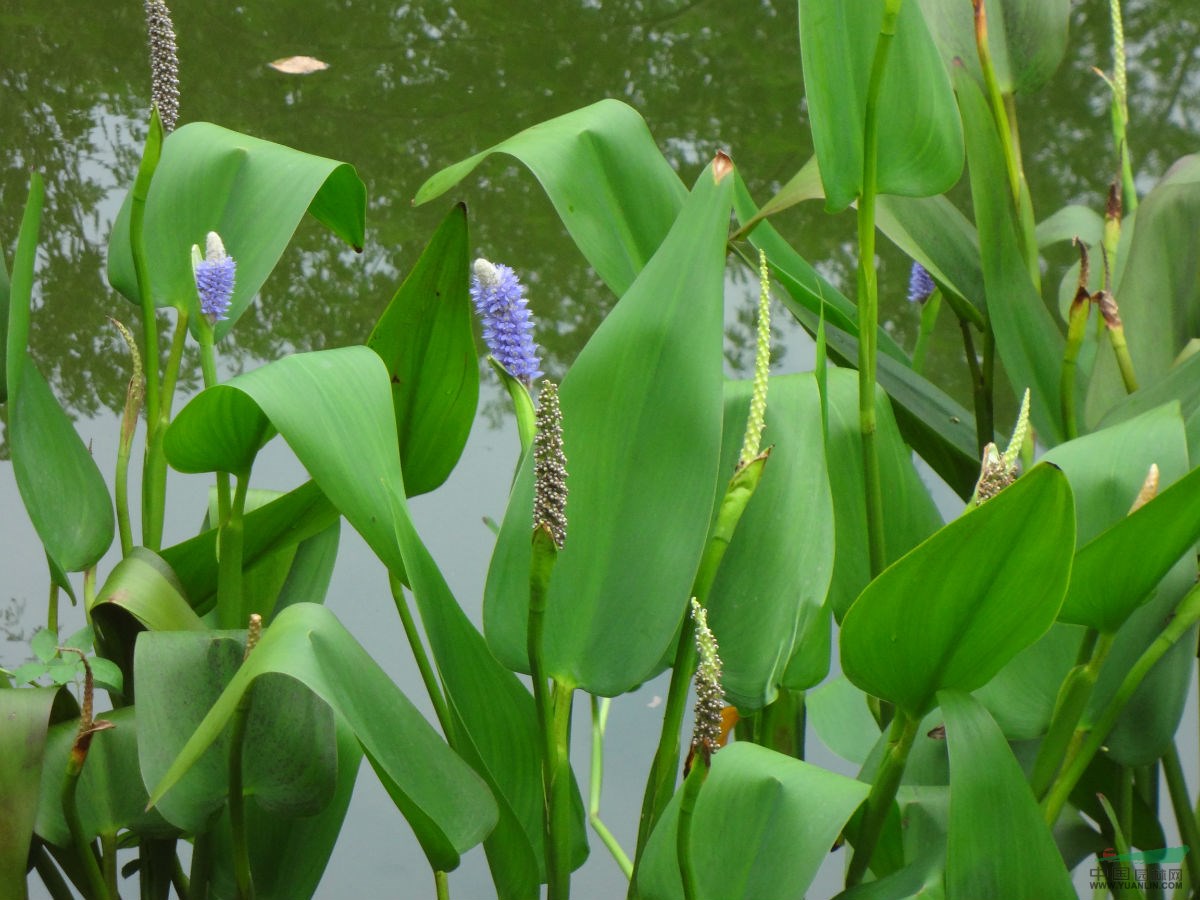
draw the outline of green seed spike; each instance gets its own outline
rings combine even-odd
[[[759,455],[762,435],[765,427],[765,416],[770,360],[770,287],[769,270],[765,251],[759,250],[760,291],[757,326],[755,366],[750,411],[738,467],[743,467]]]
[[[721,684],[722,668],[716,639],[707,622],[707,610],[701,606],[696,598],[691,599],[692,616],[695,627],[695,639],[699,658],[695,678],[696,698],[692,749],[707,765],[712,755],[719,747],[721,716],[725,694]]]
[[[1003,464],[1010,469],[1014,468],[1029,431],[1030,402],[1031,398],[1030,390],[1027,388],[1024,393],[1017,421],[1010,441],[1003,455]]]

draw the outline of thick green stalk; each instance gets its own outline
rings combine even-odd
[[[1172,805],[1177,821],[1183,843],[1192,848],[1200,848],[1200,832],[1185,779],[1176,745],[1173,740],[1162,758],[1163,769]],[[1200,854],[1193,852],[1184,857],[1192,884],[1200,884]]]
[[[692,632],[686,625],[681,629],[674,660],[659,740],[646,786],[640,819],[633,868],[635,875],[647,840],[673,793],[679,764],[680,730],[697,655]],[[743,513],[760,480],[767,457],[764,453],[735,473],[728,486],[692,586],[692,594],[704,607],[721,562]],[[630,897],[636,895],[636,877],[630,884]]]
[[[554,763],[551,783],[549,824],[554,858],[557,864],[554,879],[549,883],[548,900],[569,900],[571,871],[571,794],[570,734],[573,697],[573,688],[555,683],[552,690]]]
[[[1085,639],[1085,645],[1090,647],[1090,653],[1069,672],[1060,689],[1056,706],[1047,734],[1039,750],[1030,780],[1034,795],[1039,799],[1045,796],[1067,753],[1077,726],[1088,705],[1101,667],[1113,644],[1114,634],[1101,635],[1089,628],[1089,639]]]
[[[171,411],[181,358],[186,341],[188,313],[185,308],[179,307],[173,339],[157,404],[152,405],[147,394],[147,442],[143,476],[143,506],[144,523],[143,545],[156,550],[161,548],[167,485],[167,463],[164,447],[165,432],[170,423]]]
[[[85,840],[77,802],[77,790],[79,778],[82,770],[83,758],[78,758],[74,750],[68,763],[67,774],[61,794],[61,800],[63,812],[77,857],[85,876],[89,893],[89,900],[116,900],[115,895],[110,893],[91,841]]]
[[[974,340],[970,326],[965,320],[960,319],[959,324],[963,341],[964,351],[971,379],[976,426],[977,452],[982,456],[986,447],[994,438],[990,415],[983,415],[984,408],[990,408],[990,395],[983,371],[975,349]]]
[[[212,327],[202,318],[199,326],[202,376],[205,389],[211,387],[218,383]],[[230,493],[229,474],[224,472],[216,472],[216,478],[218,509],[218,524],[223,525],[228,519],[230,512]],[[240,627],[236,624],[228,627]]]
[[[114,483],[114,503],[123,558],[129,554],[133,546],[132,530],[128,498],[128,473],[132,442],[145,395],[145,373],[136,341],[125,325],[110,316],[110,321],[117,329],[128,347],[131,356],[132,370],[127,389],[120,431]]]
[[[209,900],[209,892],[212,863],[213,835],[209,832],[204,832],[194,836],[189,882],[190,900]]]
[[[238,900],[253,900],[255,894],[250,866],[248,839],[246,828],[243,774],[243,747],[252,699],[252,689],[248,688],[239,702],[232,724],[228,766],[229,797],[228,804],[231,829],[234,876]]]
[[[402,582],[389,572],[389,583],[394,602],[423,682],[446,740],[451,743],[455,740],[452,722],[443,692],[427,654],[419,631],[406,601]]]
[[[233,502],[228,519],[220,527],[218,538],[219,555],[218,566],[218,590],[217,599],[219,624],[222,629],[235,629],[240,627],[255,610],[244,608],[242,576],[244,537],[244,511],[249,481],[249,471],[238,476]]]
[[[1075,786],[1110,732],[1124,708],[1151,669],[1162,657],[1200,618],[1200,587],[1193,587],[1181,601],[1173,617],[1125,676],[1111,702],[1107,704],[1097,722],[1080,725],[1063,767],[1042,804],[1045,821],[1052,827]]]
[[[569,890],[570,860],[560,857],[558,843],[555,837],[554,804],[554,784],[557,766],[557,752],[554,729],[554,710],[544,664],[544,624],[550,580],[557,557],[557,546],[548,527],[536,527],[532,537],[529,608],[527,626],[527,649],[541,745],[541,764],[543,795],[543,825],[546,853],[547,880],[551,897],[562,889],[564,869]]]
[[[676,849],[677,861],[682,881],[684,900],[695,900],[698,896],[698,881],[694,863],[691,854],[691,828],[694,811],[699,793],[708,773],[708,763],[698,754],[695,763],[684,781],[678,817]]]
[[[450,896],[448,878],[448,873],[440,870],[435,870],[435,887],[437,900],[449,900]]]
[[[848,889],[860,883],[866,873],[883,828],[899,787],[908,756],[914,742],[919,725],[919,719],[899,709],[892,722],[889,738],[889,744],[876,772],[866,804],[863,818],[854,843],[854,853],[847,871],[845,884]]]
[[[1113,76],[1111,82],[1113,100],[1111,108],[1114,142],[1120,156],[1121,179],[1124,198],[1124,208],[1131,214],[1137,209],[1138,201],[1127,138],[1128,113],[1125,42],[1120,0],[1110,0],[1110,15],[1113,40]]]
[[[633,864],[615,837],[600,818],[600,808],[603,777],[603,748],[607,719],[611,703],[611,698],[599,698],[593,695],[591,699],[592,725],[592,745],[591,768],[589,787],[589,820],[593,829],[607,848],[628,880],[632,878]]]
[[[113,897],[119,896],[117,881],[117,862],[116,858],[117,846],[117,836],[115,831],[101,833],[99,836],[102,871],[108,892]]]
[[[875,399],[878,310],[878,288],[875,267],[875,231],[878,160],[878,123],[877,109],[882,81],[902,0],[887,0],[870,73],[865,113],[863,175],[862,191],[857,205],[858,253],[857,287],[859,338],[859,411],[866,497],[866,513],[871,577],[876,575],[887,565],[884,541],[882,486],[878,459]]]
[[[924,302],[921,309],[920,326],[912,356],[912,370],[920,374],[923,370],[929,344],[932,339],[940,310],[942,295],[940,290],[935,290]]]

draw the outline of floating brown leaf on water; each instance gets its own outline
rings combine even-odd
[[[292,56],[273,61],[267,64],[278,71],[288,74],[297,74],[301,75],[328,69],[330,64],[309,56]]]

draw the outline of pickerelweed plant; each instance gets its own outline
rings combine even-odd
[[[528,129],[428,178],[415,202],[441,198],[494,152],[510,155],[535,173],[585,260],[618,300],[557,383],[543,381],[532,313],[514,270],[473,256],[464,203],[453,205],[361,345],[290,355],[223,382],[217,358],[308,212],[353,249],[364,245],[365,188],[352,167],[200,121],[181,124],[174,28],[163,0],[146,3],[153,73],[148,138],[109,243],[108,281],[132,305],[112,312],[132,359],[112,492],[27,349],[44,187],[34,174],[9,271],[1,391],[16,483],[49,562],[46,625],[0,691],[0,887],[18,895],[34,870],[52,896],[115,900],[126,876],[148,897],[312,897],[335,844],[364,756],[409,824],[442,899],[463,856],[482,844],[498,898],[567,900],[593,831],[628,881],[629,898],[810,898],[832,847],[844,897],[1053,898],[1073,896],[1072,869],[1090,870],[1091,895],[1183,897],[1200,884],[1196,803],[1176,742],[1195,665],[1200,604],[1195,549],[1200,533],[1200,354],[1195,354],[1200,157],[1185,157],[1164,173],[1137,172],[1137,130],[1130,130],[1120,5],[1112,0],[1113,70],[1095,82],[1111,104],[1113,142],[1094,156],[1111,190],[1089,207],[1037,210],[1019,139],[1018,102],[1044,88],[1068,47],[1069,3],[1043,0],[799,0],[801,54],[815,157],[760,207],[726,152],[681,179],[632,107],[607,99]],[[477,629],[414,527],[407,498],[437,489],[456,466],[477,410],[481,377],[472,308],[517,423],[521,456],[491,557]],[[323,602],[344,517],[378,558],[437,722],[429,722]],[[600,807],[605,725],[623,695],[670,670],[638,823],[609,828]],[[774,224],[779,211],[818,198],[832,214],[855,208],[857,260],[853,298],[825,279]],[[760,283],[754,379],[727,379],[722,362],[728,261]],[[910,257],[921,332],[910,350],[880,325],[876,241],[881,233]],[[168,467],[212,481],[212,503],[198,535],[164,547]],[[816,338],[813,371],[772,376],[769,317],[773,299]],[[280,434],[310,478],[283,495],[251,488],[257,453]],[[569,740],[576,693],[590,695],[593,751],[585,806]],[[923,363],[931,343],[948,335],[962,344],[961,383],[935,384]],[[174,411],[189,339],[197,344],[205,390]],[[944,522],[914,457],[963,500],[962,512]],[[1081,264],[1049,285],[1047,248],[1075,240]],[[88,629],[60,639],[58,600],[81,595]],[[138,502],[131,503],[128,467],[138,427],[145,438]],[[813,736],[842,761],[838,771],[808,762]],[[691,691],[698,697],[688,756],[685,721]],[[1166,781],[1172,816],[1160,815],[1159,778]],[[97,571],[119,534],[119,559]]]

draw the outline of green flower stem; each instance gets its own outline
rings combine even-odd
[[[593,695],[591,699],[592,727],[592,745],[591,768],[589,788],[589,821],[593,829],[600,838],[628,880],[632,878],[633,864],[617,840],[600,818],[600,807],[603,777],[603,748],[607,719],[611,704],[611,698],[599,698]]]
[[[912,356],[912,369],[919,374],[922,373],[929,344],[933,336],[941,305],[942,295],[940,290],[935,290],[926,300],[921,308],[920,326]]]
[[[1081,651],[1082,658],[1069,672],[1060,689],[1056,706],[1047,734],[1038,752],[1030,782],[1035,796],[1039,799],[1045,796],[1067,753],[1079,722],[1087,708],[1101,667],[1113,645],[1114,634],[1101,634],[1090,628]]]
[[[153,175],[160,159],[164,134],[158,112],[156,108],[152,112],[147,140],[131,194],[130,225],[130,242],[136,281],[141,303],[145,347],[147,408],[153,410],[159,406],[159,366],[157,319],[147,261],[144,231],[146,203]]]
[[[101,833],[99,836],[102,872],[109,895],[115,897],[119,896],[117,884],[117,862],[116,858],[117,844],[116,840],[117,836],[115,831]]]
[[[489,356],[488,361],[508,393],[513,403],[515,416],[522,453],[528,452],[532,446],[536,432],[536,413],[528,388],[520,381],[507,372],[493,357]]]
[[[176,307],[177,318],[175,328],[164,374],[158,414],[161,428],[169,424],[173,401],[173,397],[177,383],[179,371],[188,333],[189,313],[187,307],[181,304]]]
[[[1075,786],[1110,732],[1124,708],[1151,669],[1162,657],[1200,618],[1200,587],[1193,587],[1179,604],[1174,616],[1141,656],[1124,678],[1112,700],[1095,723],[1085,723],[1079,727],[1062,769],[1042,803],[1045,821],[1052,827]]]
[[[571,794],[570,733],[573,698],[573,689],[566,685],[555,683],[552,690],[554,761],[551,783],[549,824],[554,858],[557,864],[554,880],[549,883],[548,900],[568,900],[570,892],[571,862]]]
[[[190,900],[209,900],[209,883],[211,875],[213,842],[213,837],[211,831],[198,834],[194,837],[192,858],[189,881]]]
[[[449,900],[450,896],[449,888],[448,875],[445,871],[435,870],[435,887],[437,900]]]
[[[117,900],[116,896],[110,893],[102,872],[96,853],[91,842],[85,840],[77,802],[77,790],[79,778],[86,755],[86,750],[78,754],[74,747],[68,760],[67,773],[61,795],[61,802],[65,820],[72,840],[72,844],[85,877],[90,900]]]
[[[1189,847],[1200,848],[1200,831],[1189,794],[1176,745],[1172,740],[1162,758],[1163,770],[1173,808],[1183,841]],[[1193,884],[1200,884],[1200,854],[1189,853],[1186,859],[1189,876]]]
[[[1136,210],[1138,202],[1127,138],[1128,115],[1125,41],[1120,0],[1110,0],[1110,15],[1113,40],[1113,76],[1110,84],[1114,93],[1111,110],[1114,142],[1120,156],[1121,178],[1125,209],[1131,214]]]
[[[876,773],[854,845],[854,853],[848,868],[845,883],[847,888],[859,884],[865,875],[900,784],[907,759],[913,745],[919,725],[919,719],[902,710],[897,710],[889,735],[889,744]]]
[[[674,660],[660,737],[646,786],[640,818],[633,870],[635,876],[648,838],[674,791],[679,762],[680,729],[697,657],[693,632],[685,623],[681,630]],[[736,471],[727,488],[692,586],[692,594],[704,607],[721,562],[743,513],[761,478],[767,457],[766,452]],[[630,897],[636,894],[636,876],[630,884]]]
[[[110,321],[117,329],[129,348],[132,362],[132,373],[127,389],[120,430],[117,458],[114,480],[114,503],[123,557],[128,555],[133,547],[132,528],[129,510],[128,491],[128,474],[132,443],[145,396],[145,374],[136,341],[127,328],[111,316]]]
[[[396,576],[389,573],[389,583],[394,602],[423,682],[439,723],[448,743],[455,739],[452,721],[444,694],[427,654],[420,634],[405,598],[403,584]]]
[[[887,0],[870,73],[865,112],[863,173],[862,191],[858,203],[858,256],[857,283],[859,342],[858,349],[860,434],[862,439],[868,539],[871,577],[877,575],[886,565],[883,523],[882,486],[876,442],[877,434],[875,399],[878,310],[878,288],[875,267],[875,233],[878,155],[878,100],[889,51],[894,38],[901,0]]]
[[[960,318],[959,323],[962,336],[964,350],[971,381],[975,411],[977,450],[982,457],[984,449],[993,439],[993,429],[990,413],[990,391],[975,346],[973,335],[969,324]],[[988,416],[983,414],[985,407],[988,411]]]
[[[246,690],[238,704],[232,723],[228,767],[229,796],[228,803],[232,842],[233,867],[237,900],[253,900],[255,894],[251,872],[245,816],[245,803],[243,777],[243,748],[252,700],[252,687]]]
[[[181,862],[177,854],[172,853],[171,885],[175,888],[176,893],[179,900],[190,900],[190,886],[189,881],[183,870]]]
[[[755,743],[760,743],[782,754],[798,759],[804,759],[805,727],[805,692],[781,687],[775,700],[762,709],[757,717],[762,737]]]
[[[218,383],[215,355],[213,330],[205,318],[200,318],[199,325],[202,376],[205,389],[211,387]],[[230,515],[230,489],[228,473],[216,472],[216,478],[218,509],[218,524],[224,524]],[[230,627],[240,627],[236,624]]]
[[[235,629],[240,628],[254,610],[245,608],[242,586],[243,580],[244,512],[249,482],[249,471],[238,474],[236,489],[229,515],[220,526],[218,536],[218,589],[217,598],[219,626],[223,629]]]
[[[1131,358],[1125,338],[1123,326],[1108,328],[1109,338],[1115,354],[1118,366],[1127,394],[1132,394],[1138,390],[1138,383]]]
[[[703,759],[703,755],[698,753],[695,758],[693,766],[684,781],[679,811],[676,840],[677,859],[683,886],[684,900],[695,900],[698,896],[698,880],[691,854],[691,828],[695,806],[701,788],[707,776],[709,767]]]
[[[181,305],[177,310],[176,325],[167,361],[160,394],[157,404],[151,404],[147,395],[146,413],[148,422],[146,455],[143,478],[144,531],[143,544],[152,549],[161,549],[164,521],[167,478],[167,462],[164,449],[165,432],[170,423],[171,411],[183,350],[186,342],[188,313]]]

